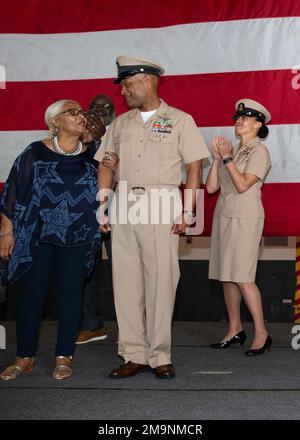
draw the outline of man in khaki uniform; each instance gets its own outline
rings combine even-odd
[[[196,189],[200,187],[201,179],[202,159],[209,155],[207,148],[191,116],[166,104],[157,94],[158,79],[164,72],[163,66],[155,62],[130,56],[117,57],[118,78],[114,81],[122,86],[121,92],[131,110],[115,119],[103,140],[102,149],[94,156],[99,162],[108,157],[110,152],[116,153],[119,157],[118,169],[116,173],[99,165],[99,190],[112,188],[114,179],[119,183],[116,192],[117,205],[124,193],[129,192],[128,214],[132,205],[130,200],[139,203],[144,195],[148,198],[142,209],[142,222],[118,220],[112,227],[112,251],[114,294],[119,331],[119,354],[124,358],[125,364],[109,373],[111,378],[124,378],[138,373],[150,367],[155,369],[156,378],[170,378],[175,376],[175,370],[171,361],[171,324],[176,290],[179,278],[178,251],[179,234],[184,233],[191,213],[182,214],[180,209],[180,220],[174,223],[174,216],[170,214],[167,221],[162,219],[166,210],[160,212],[158,221],[153,221],[152,213],[159,204],[152,202],[153,190],[160,191],[162,205],[170,194],[179,194],[178,188],[182,179],[182,163],[186,164],[187,178],[186,187],[192,190],[194,205]],[[107,232],[110,228],[108,223],[100,225],[103,233]],[[105,197],[100,193],[100,204],[105,202]]]

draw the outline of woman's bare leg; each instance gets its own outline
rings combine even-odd
[[[229,326],[228,331],[226,335],[223,339],[222,342],[227,340],[231,338],[241,331],[242,331],[242,326],[240,312],[240,305],[242,296],[238,286],[236,284],[229,282],[223,282],[222,284],[223,286],[224,298],[228,314],[229,322]]]
[[[252,343],[250,349],[257,349],[261,348],[264,344],[266,340],[268,333],[265,326],[260,292],[258,288],[254,282],[248,283],[238,283],[239,288],[254,322],[255,332],[254,338]]]

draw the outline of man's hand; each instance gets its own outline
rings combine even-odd
[[[103,225],[100,225],[100,231],[105,234],[107,234],[111,231],[109,222],[107,220],[107,223]]]
[[[109,219],[107,215],[106,216],[107,205],[107,201],[102,201],[104,202],[101,202],[97,212],[97,219],[100,224],[100,230],[101,232],[106,234],[110,232],[111,229],[110,228]]]
[[[107,151],[102,161],[103,166],[104,166],[109,169],[115,173],[116,172],[119,160],[119,158],[117,154],[113,152],[109,151]]]
[[[171,233],[176,235],[183,234],[185,233],[186,229],[186,228],[190,225],[186,224],[183,214],[182,216],[176,219],[171,229]]]
[[[93,138],[98,140],[101,141],[101,139],[105,133],[106,129],[104,123],[103,118],[99,117],[96,115],[88,111],[86,114],[87,122],[86,127],[88,131],[92,134]]]

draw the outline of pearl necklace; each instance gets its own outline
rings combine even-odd
[[[55,136],[52,138],[52,142],[53,148],[54,149],[56,153],[67,156],[73,155],[77,155],[81,153],[82,151],[82,144],[79,140],[76,147],[72,152],[66,152],[60,148],[58,143],[57,136]]]

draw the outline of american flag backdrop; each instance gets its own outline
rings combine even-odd
[[[14,159],[30,142],[45,137],[44,112],[49,104],[60,99],[69,98],[78,100],[85,109],[91,98],[98,93],[108,94],[114,99],[118,114],[127,110],[120,94],[120,86],[113,85],[112,80],[116,75],[115,58],[119,55],[129,54],[153,59],[164,65],[167,74],[161,79],[160,95],[167,103],[191,113],[209,145],[214,135],[223,134],[234,140],[231,116],[234,103],[242,97],[258,100],[271,111],[270,136],[265,140],[270,150],[273,165],[265,185],[263,193],[266,216],[265,235],[300,235],[300,0],[81,0],[77,3],[72,0],[30,0],[16,1],[0,0],[0,182],[5,181]],[[216,197],[205,197],[205,233],[209,234],[212,211]]]

